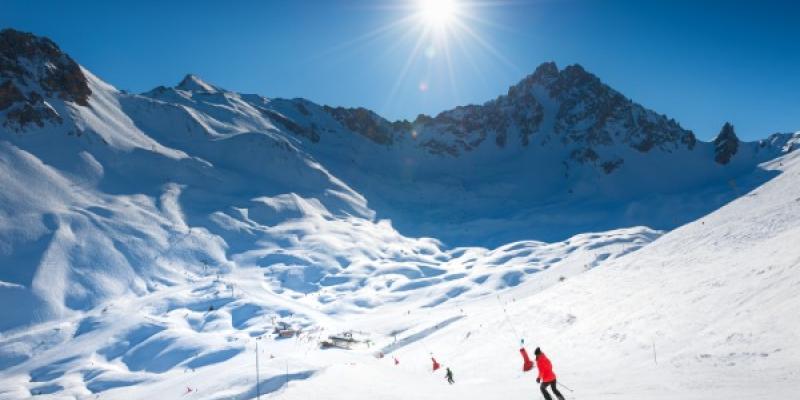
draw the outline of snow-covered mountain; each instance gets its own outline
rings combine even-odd
[[[731,128],[712,142],[702,142],[675,121],[632,102],[577,65],[559,71],[554,63],[546,63],[503,95],[482,105],[461,107],[430,117],[421,115],[414,121],[388,121],[368,110],[324,107],[303,99],[273,99],[227,92],[190,75],[174,88],[160,87],[139,96],[128,96],[122,101],[125,110],[143,130],[160,141],[191,151],[174,143],[191,135],[213,135],[223,132],[259,131],[276,132],[298,140],[298,146],[353,189],[365,196],[380,218],[388,218],[406,235],[435,237],[450,245],[498,245],[519,239],[562,240],[577,233],[643,225],[667,230],[707,213],[772,177],[756,166],[792,149],[793,134],[776,134],[758,142],[741,142]],[[177,104],[183,111],[166,115]]]
[[[735,313],[768,309],[764,321],[794,301],[787,291],[796,277],[791,245],[795,207],[796,159],[800,135],[777,134],[757,142],[741,142],[727,124],[713,142],[703,142],[672,120],[632,102],[577,65],[561,69],[549,62],[497,99],[407,121],[389,122],[369,110],[325,107],[303,99],[276,99],[227,91],[190,74],[174,87],[159,87],[140,95],[118,91],[80,66],[48,39],[3,29],[0,40],[0,305],[0,333],[0,398],[59,397],[150,398],[204,386],[187,394],[202,398],[254,398],[252,354],[256,337],[264,337],[265,391],[286,387],[289,381],[307,381],[286,398],[336,397],[315,388],[354,385],[355,373],[394,382],[347,397],[357,398],[404,389],[396,398],[494,397],[489,389],[520,396],[528,376],[507,375],[519,335],[542,343],[573,359],[562,363],[583,391],[602,378],[581,362],[646,366],[641,350],[655,340],[669,352],[664,372],[683,383],[693,382],[672,367],[685,367],[713,380],[732,362],[756,363],[781,383],[797,375],[790,348],[798,338],[773,323],[734,330]],[[443,395],[423,366],[431,350],[462,368],[465,385]],[[319,351],[315,342],[329,331],[360,329],[377,347],[353,353]],[[278,321],[306,329],[302,340],[267,341]],[[376,348],[404,359],[401,368],[371,357]],[[710,323],[702,318],[720,306],[741,304]],[[662,232],[698,218],[743,195],[714,214],[662,236]],[[475,375],[488,360],[501,367],[492,376]],[[651,394],[665,388],[641,383],[637,393]],[[736,378],[752,371],[738,363],[730,369]],[[756,295],[771,288],[786,301]],[[613,396],[605,389],[593,392],[600,398]],[[724,254],[716,262],[708,255],[711,250]],[[701,340],[692,337],[695,328],[704,330]],[[564,332],[564,342],[546,341]],[[605,348],[588,357],[593,345]],[[746,249],[759,257],[740,257]]]
[[[774,175],[756,165],[792,149],[797,136],[775,135],[760,142],[742,143],[729,128],[713,144],[700,141],[673,121],[633,103],[576,65],[560,71],[549,62],[503,95],[483,105],[462,107],[411,122],[389,122],[367,110],[324,107],[302,99],[286,100],[229,92],[189,75],[175,87],[160,87],[141,95],[120,92],[83,69],[48,39],[7,29],[0,34],[3,185],[0,259],[4,267],[2,298],[21,301],[37,311],[3,319],[4,328],[91,307],[118,293],[151,291],[153,282],[173,281],[176,271],[196,270],[205,264],[225,271],[237,264],[295,266],[270,270],[282,284],[304,293],[321,290],[327,275],[346,268],[356,260],[321,251],[328,242],[300,257],[286,249],[323,229],[313,224],[341,224],[369,236],[379,231],[393,236],[392,242],[409,241],[409,253],[446,251],[454,245],[500,245],[522,239],[564,240],[575,234],[636,226],[668,228],[703,214]],[[362,257],[397,259],[379,246]],[[296,219],[304,221],[303,227],[283,227]],[[407,239],[423,235],[436,239]]]

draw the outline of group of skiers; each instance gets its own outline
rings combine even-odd
[[[536,379],[537,383],[540,384],[540,390],[545,399],[546,400],[552,400],[551,394],[547,391],[548,386],[558,400],[564,400],[564,397],[558,389],[557,384],[556,376],[553,370],[552,364],[548,357],[537,347],[534,352],[538,375]],[[455,383],[452,370],[448,367],[446,367],[445,377],[447,381],[451,385]],[[433,362],[433,371],[439,369],[439,364],[436,360],[432,358]]]

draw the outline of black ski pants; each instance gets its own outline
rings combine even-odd
[[[552,400],[552,398],[546,389],[547,389],[548,385],[556,396],[558,400],[564,400],[563,395],[559,392],[557,388],[557,384],[556,380],[549,382],[541,382],[540,389],[545,399],[546,400]]]

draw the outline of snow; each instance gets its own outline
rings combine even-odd
[[[270,288],[261,268],[243,266],[219,277],[214,273],[189,276],[186,283],[163,288],[146,295],[118,297],[87,312],[4,335],[0,347],[1,358],[8,367],[2,373],[9,398],[25,397],[34,392],[42,393],[39,383],[59,384],[61,394],[87,395],[102,392],[103,398],[148,396],[176,385],[180,389],[207,381],[201,376],[229,364],[233,375],[223,379],[215,372],[216,385],[202,387],[205,398],[221,398],[232,392],[244,393],[252,391],[251,364],[255,337],[263,336],[264,376],[276,375],[265,380],[264,389],[279,389],[283,383],[283,366],[287,362],[293,366],[289,379],[306,380],[344,360],[372,361],[373,351],[363,349],[352,356],[336,350],[319,350],[317,340],[327,334],[357,326],[375,339],[375,348],[404,349],[462,318],[458,317],[436,322],[435,307],[459,299],[462,291],[452,291],[454,285],[472,293],[472,299],[492,298],[487,293],[509,285],[503,277],[525,265],[531,268],[529,278],[512,283],[521,285],[529,279],[531,292],[557,284],[559,276],[573,276],[596,266],[592,263],[598,253],[613,258],[626,249],[646,243],[658,234],[642,228],[608,234],[586,235],[562,244],[520,243],[491,251],[479,248],[459,249],[446,264],[459,264],[465,271],[430,282],[428,276],[441,276],[445,270],[428,267],[435,262],[405,261],[406,270],[394,270],[390,267],[376,266],[372,275],[347,271],[360,286],[348,286],[349,279],[333,286],[337,302],[325,297],[310,298],[289,290],[288,284],[277,290]],[[277,321],[286,321],[311,332],[300,339],[279,340],[269,334]],[[375,332],[368,322],[371,317],[382,321],[384,315],[404,313],[409,309],[416,310],[398,326],[386,326]],[[395,282],[422,282],[418,287],[406,284],[401,299],[394,298],[392,291],[381,292],[379,285],[386,283],[388,278]],[[541,271],[528,263],[534,254],[549,258],[553,267]],[[366,242],[340,253],[367,252],[373,243]],[[393,345],[389,343],[389,330],[408,337]],[[437,248],[423,246],[420,250],[432,252]],[[461,307],[469,300],[457,300]],[[444,257],[440,252],[429,256]]]
[[[207,83],[197,76],[192,74],[187,74],[184,78],[176,87],[176,89],[187,91],[197,91],[201,92],[214,93],[218,91],[214,86]]]
[[[435,244],[419,245],[417,258],[407,270],[385,271],[398,279],[425,280],[424,266],[457,274],[459,264],[466,275],[452,280],[477,295],[425,307],[425,302],[453,292],[451,286],[431,285],[409,290],[408,297],[398,302],[384,301],[393,295],[376,292],[364,293],[364,288],[380,283],[380,275],[363,276],[367,284],[330,303],[287,289],[275,291],[260,268],[243,265],[226,273],[190,273],[185,281],[139,296],[121,296],[85,312],[22,330],[6,332],[0,341],[3,398],[28,398],[31,394],[118,399],[186,396],[200,399],[255,398],[255,340],[259,340],[260,392],[267,398],[297,399],[314,398],[521,398],[538,396],[533,374],[522,374],[518,342],[524,337],[529,350],[540,345],[553,361],[560,380],[575,392],[566,392],[568,398],[621,399],[715,398],[740,399],[761,397],[765,381],[773,398],[790,398],[796,390],[800,365],[796,345],[800,339],[798,321],[789,317],[797,305],[800,258],[792,245],[800,235],[800,159],[791,154],[764,167],[784,170],[777,178],[706,217],[661,236],[641,230],[582,235],[562,243],[520,242],[492,250],[473,248],[452,250],[450,259],[436,264]],[[351,350],[320,350],[317,340],[346,328],[365,332],[375,344]],[[518,266],[534,265],[535,257],[550,260],[561,257],[551,268],[535,272],[515,286],[497,289],[504,273]],[[275,321],[287,321],[307,331],[298,338],[280,339],[270,333]],[[430,354],[455,372],[456,385],[446,385],[442,372],[430,372]],[[357,309],[345,299],[360,296],[382,304]],[[374,243],[349,243],[361,252],[371,251]],[[390,228],[375,223],[362,238]],[[383,359],[374,357],[379,348],[387,354]],[[336,221],[332,221],[331,236],[336,237]],[[338,254],[352,254],[353,248],[340,250]]]
[[[523,337],[529,351],[539,345],[550,357],[569,398],[616,399],[725,398],[793,397],[800,377],[800,321],[791,317],[798,304],[800,256],[795,245],[800,234],[800,156],[783,153],[797,146],[798,135],[774,135],[765,142],[745,144],[727,168],[710,164],[712,148],[700,143],[697,151],[638,153],[612,146],[607,152],[624,155],[626,167],[608,179],[591,168],[552,169],[566,155],[556,147],[498,149],[483,145],[463,158],[451,159],[421,151],[415,139],[403,138],[386,147],[347,131],[314,103],[226,92],[190,74],[175,88],[159,88],[140,96],[121,93],[84,70],[92,90],[89,107],[47,99],[66,123],[0,135],[0,304],[0,399],[54,398],[241,398],[407,399],[538,398],[533,373],[522,373],[518,345]],[[319,348],[321,339],[349,331],[361,342],[351,350]],[[320,128],[319,144],[310,135],[289,133],[288,120]],[[431,372],[431,355],[455,373],[456,385],[447,385],[441,371]],[[281,338],[274,330],[283,325],[300,331],[299,337]],[[543,98],[548,125],[555,105]],[[679,226],[668,232],[656,229],[660,225]]]

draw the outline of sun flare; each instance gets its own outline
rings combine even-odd
[[[418,4],[420,17],[429,28],[443,28],[448,26],[457,18],[458,12],[458,5],[456,0],[417,0]]]

